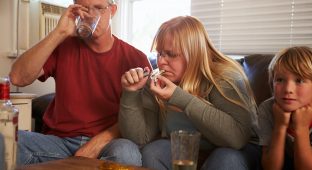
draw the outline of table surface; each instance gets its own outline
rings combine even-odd
[[[43,163],[27,165],[19,166],[15,169],[18,170],[69,170],[148,170],[148,169],[140,167],[123,165],[110,161],[94,159],[82,157],[69,157],[69,158],[58,160],[45,162]]]

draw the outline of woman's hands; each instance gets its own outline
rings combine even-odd
[[[165,77],[160,75],[159,75],[155,78],[157,79],[152,79],[150,85],[150,90],[158,97],[163,100],[169,100],[171,97],[173,93],[177,86],[175,84]]]
[[[144,72],[142,68],[133,68],[135,69],[131,69],[122,75],[121,80],[122,88],[128,91],[135,91],[141,89],[146,83],[149,77],[150,76],[144,76]],[[171,97],[174,91],[177,86],[175,84],[165,77],[160,75],[155,76],[157,77],[151,79],[150,84],[150,90],[158,97],[163,100],[169,100]],[[147,66],[143,69],[149,74],[151,72]]]
[[[148,79],[148,76],[144,77],[143,71],[144,72],[142,68],[133,68],[135,69],[131,69],[123,74],[121,78],[121,82],[122,88],[128,91],[135,91],[141,89],[146,83]],[[150,71],[148,67],[145,67],[144,69],[149,75],[150,73]]]

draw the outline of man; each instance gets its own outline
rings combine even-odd
[[[117,11],[117,5],[114,0],[76,0],[74,4],[69,6],[65,12],[61,17],[59,22],[55,29],[45,38],[18,58],[18,60],[13,64],[10,76],[12,84],[19,86],[25,86],[30,84],[38,78],[41,82],[50,77],[54,77],[56,86],[55,97],[43,116],[44,123],[43,134],[31,132],[19,131],[19,146],[18,162],[21,164],[29,164],[64,158],[71,156],[81,156],[93,158],[108,159],[122,163],[136,165],[140,166],[140,154],[130,149],[125,150],[133,143],[123,139],[116,139],[120,136],[117,123],[121,86],[120,79],[122,74],[131,68],[150,66],[146,56],[140,51],[112,35],[111,26],[111,19]],[[101,16],[99,23],[91,38],[81,39],[76,36],[76,29],[75,20],[78,16],[83,17],[90,9],[99,11]]]

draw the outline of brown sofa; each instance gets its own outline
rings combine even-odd
[[[267,68],[273,56],[274,55],[261,55],[255,54],[257,55],[252,55],[246,56],[243,58],[237,60],[243,67],[244,70],[249,80],[249,81],[254,93],[256,101],[258,105],[263,101],[268,98],[271,97],[271,93],[270,88],[268,83],[268,79]],[[54,93],[50,93],[39,97],[32,100],[32,116],[35,120],[35,129],[36,133],[41,131],[42,121],[42,116],[44,112],[44,111],[54,96]],[[155,61],[151,61],[151,63],[155,63]]]
[[[272,55],[261,55],[255,54],[257,55],[250,55],[243,58],[239,60],[247,76],[252,89],[255,97],[256,102],[258,105],[265,100],[272,96],[272,95],[268,80],[268,66],[270,62],[274,56]]]
[[[249,55],[237,60],[242,66],[247,76],[254,94],[256,102],[258,105],[265,100],[271,97],[271,92],[268,81],[268,76],[267,69],[270,62],[274,55],[261,55],[255,54],[257,55]],[[40,133],[42,125],[42,116],[46,108],[54,96],[54,93],[50,93],[39,97],[34,99],[32,103],[32,116],[35,120],[35,131]],[[209,153],[200,153],[199,157],[198,164],[201,165],[207,157]],[[156,68],[154,59],[151,63],[154,63],[153,67]]]

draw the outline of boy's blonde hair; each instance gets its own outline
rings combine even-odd
[[[278,70],[285,69],[290,72],[296,75],[305,79],[309,79],[312,80],[312,52],[311,48],[304,46],[298,46],[296,47],[292,47],[284,49],[275,55],[271,62],[270,63],[268,69],[269,77],[269,81],[271,88],[272,88],[274,76],[275,71]]]

